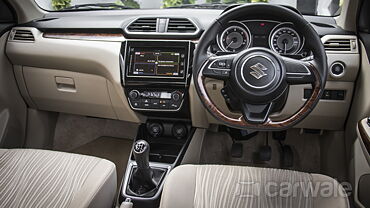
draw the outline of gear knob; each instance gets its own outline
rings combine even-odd
[[[144,140],[139,140],[134,144],[133,153],[134,157],[137,164],[138,170],[143,170],[150,169],[149,162],[149,157],[150,147],[148,143]]]

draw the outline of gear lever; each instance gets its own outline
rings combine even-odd
[[[156,187],[156,183],[153,179],[153,171],[149,165],[149,155],[150,147],[148,143],[144,140],[137,140],[135,144],[133,149],[133,153],[135,160],[137,164],[137,167],[134,173],[133,172],[133,177],[137,185],[141,186],[144,189],[150,189]]]
[[[147,141],[143,140],[137,140],[134,145],[132,153],[135,159],[137,165],[133,167],[131,176],[130,176],[127,190],[132,196],[145,197],[149,197],[154,196],[158,189],[159,185],[163,179],[166,173],[166,169],[156,167],[152,168],[149,164],[149,157],[150,147]]]
[[[145,171],[150,169],[149,162],[149,157],[150,147],[148,143],[144,140],[137,140],[134,146],[133,154],[139,170],[145,170]]]

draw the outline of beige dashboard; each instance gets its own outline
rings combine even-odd
[[[11,33],[16,29],[30,31],[34,37],[34,41],[22,41],[8,40],[6,52],[14,67],[14,71],[22,95],[30,107],[42,110],[77,114],[105,118],[123,120],[138,123],[145,122],[146,117],[132,110],[129,105],[121,83],[120,57],[121,43],[126,40],[124,36],[94,36],[76,35],[52,36],[44,37],[43,33],[37,29],[29,27],[25,28],[13,28]],[[340,76],[333,76],[329,74],[326,89],[337,90],[345,90],[344,100],[321,100],[316,108],[304,121],[297,125],[298,128],[306,128],[336,130],[342,129],[351,103],[354,84],[359,68],[359,56],[357,39],[355,36],[330,35],[322,37],[322,41],[349,39],[354,43],[350,52],[336,51],[327,51],[329,66],[338,61],[345,65],[345,72]],[[200,102],[191,81],[189,88],[191,118],[193,126],[206,128],[211,124],[218,123],[206,110]],[[304,89],[310,89],[308,85],[299,85],[290,87],[287,103],[282,111],[273,116],[277,119],[287,117],[295,112],[306,101],[303,97]],[[208,92],[226,112],[226,105],[220,93],[223,83],[215,80],[208,80],[207,85]]]

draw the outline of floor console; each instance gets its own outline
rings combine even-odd
[[[163,187],[163,182],[165,178],[173,168],[180,164],[187,148],[193,135],[195,130],[191,127],[190,123],[177,121],[151,120],[144,124],[142,124],[139,129],[137,137],[133,145],[125,176],[122,182],[120,195],[119,196],[119,203],[129,200],[133,203],[135,208],[150,208],[159,207],[160,198]]]

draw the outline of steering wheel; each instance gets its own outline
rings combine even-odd
[[[218,120],[228,126],[241,129],[270,130],[283,130],[294,126],[308,115],[315,107],[323,93],[327,77],[328,68],[326,54],[320,38],[311,25],[297,12],[282,6],[267,4],[250,4],[236,7],[224,13],[205,31],[200,39],[194,54],[193,76],[195,87],[201,101],[207,110]],[[239,18],[254,19],[268,16],[280,21],[293,23],[299,34],[304,34],[306,42],[305,46],[313,53],[312,60],[299,60],[283,56],[268,49],[260,47],[253,47],[242,51],[236,54],[216,55],[209,55],[208,49],[221,29],[231,21]],[[278,101],[286,102],[282,97],[288,93],[289,85],[312,84],[312,93],[303,106],[295,113],[287,118],[278,121],[274,121],[269,117]],[[205,86],[206,78],[224,80],[226,85],[222,92],[226,99],[232,99],[242,116],[230,116],[221,111],[210,97]],[[301,96],[295,99],[302,99]]]

